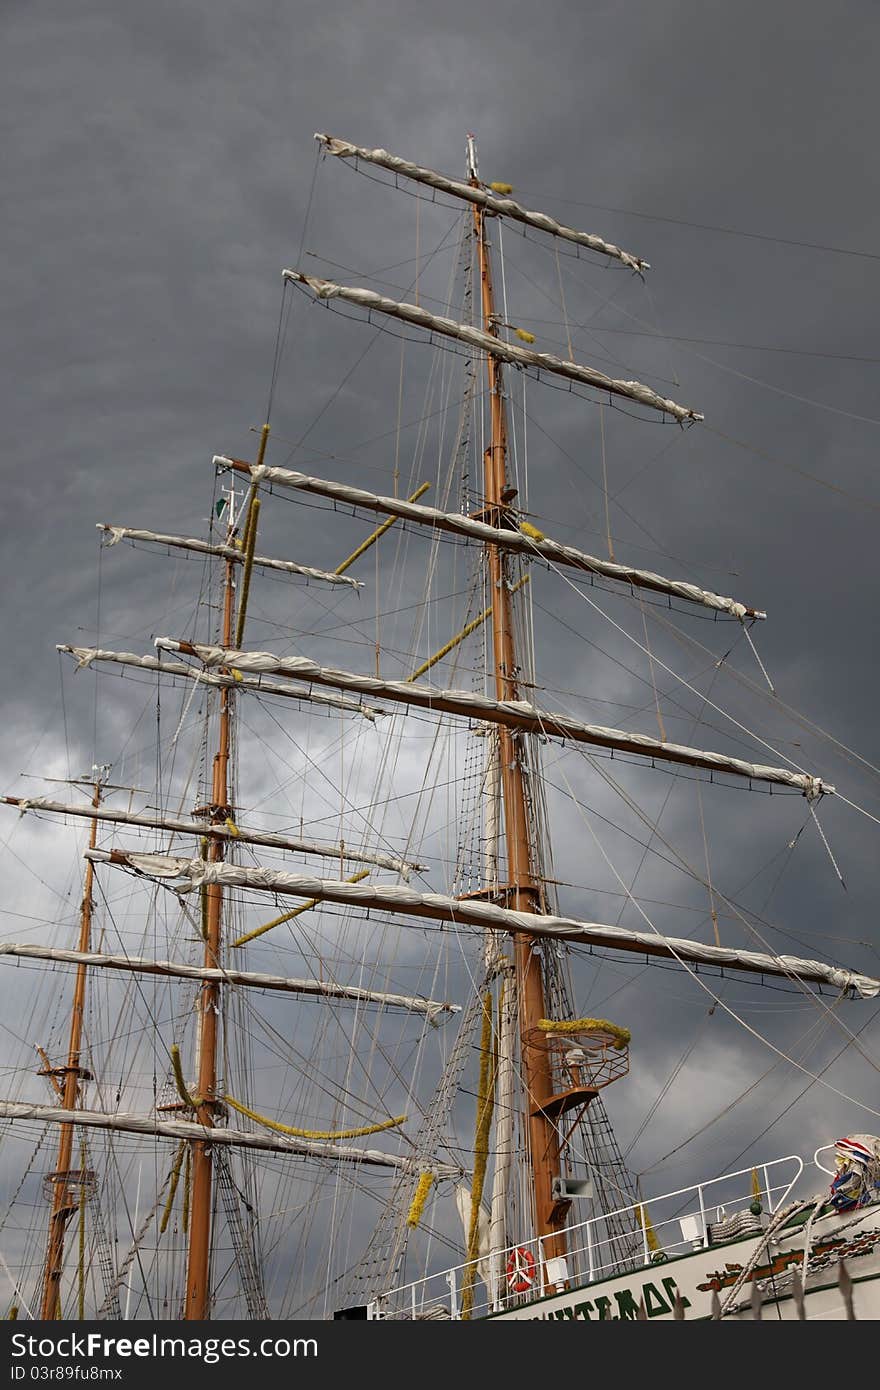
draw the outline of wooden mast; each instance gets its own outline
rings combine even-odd
[[[49,1222],[46,1262],[44,1271],[41,1318],[49,1321],[60,1317],[60,1286],[63,1269],[65,1233],[68,1221],[79,1207],[80,1195],[73,1191],[71,1183],[76,1181],[81,1193],[85,1183],[86,1173],[73,1173],[71,1167],[74,1127],[70,1122],[61,1125],[56,1171],[52,1174],[52,1207]],[[45,1069],[59,1091],[59,1100],[63,1109],[70,1111],[77,1107],[81,1091],[80,1081],[89,1075],[80,1065],[86,985],[86,964],[77,966],[71,1018],[67,1064],[63,1067]],[[87,861],[80,915],[78,950],[86,952],[90,949],[94,868],[92,861]],[[96,768],[92,804],[97,809],[101,799],[101,780]],[[96,845],[98,820],[92,818],[89,846],[93,850]],[[58,1084],[58,1073],[63,1074],[63,1084]]]
[[[207,1320],[210,1309],[210,1253],[213,1168],[210,1145],[199,1141],[192,1144],[192,1196],[184,1316],[186,1320]],[[205,980],[198,997],[199,1047],[197,1095],[200,1102],[196,1118],[208,1128],[213,1128],[216,1105],[216,1061],[220,990],[219,982]],[[219,740],[213,763],[211,818],[225,821],[230,814],[228,806],[228,776],[230,717],[230,692],[227,686],[220,690]],[[219,967],[221,950],[222,887],[210,884],[206,889],[206,931],[204,949],[204,965],[209,968]],[[224,639],[232,637],[234,597],[234,562],[226,559],[222,629]],[[215,837],[211,837],[207,850],[208,860],[222,859],[225,846]]]
[[[541,959],[528,935],[513,934],[518,997],[522,1073],[528,1111],[529,1151],[533,1183],[536,1229],[546,1259],[565,1254],[564,1209],[553,1201],[553,1181],[560,1173],[560,1149],[557,1128],[539,1105],[553,1090],[548,1050],[534,1045],[540,1019],[547,1017]],[[508,865],[507,905],[517,911],[533,913],[541,909],[541,892],[536,879],[523,765],[522,736],[500,724],[497,731]],[[500,700],[518,700],[517,663],[506,553],[490,543],[486,548],[491,597],[496,698]],[[491,416],[491,442],[484,455],[484,485],[486,518],[494,526],[502,525],[506,487],[507,420],[501,363],[494,356],[486,355]],[[498,336],[484,208],[474,204],[473,214],[480,274],[484,331]],[[469,178],[472,185],[478,185],[475,141],[468,137]]]
[[[192,1192],[184,1319],[202,1321],[210,1318],[210,1267],[213,1173],[210,1143],[198,1141],[192,1143]],[[209,1129],[214,1126],[217,1109],[216,1084],[217,1039],[221,989],[219,981],[206,979],[200,990],[198,1004],[199,1030],[199,1053],[196,1118]],[[223,686],[220,693],[218,749],[214,757],[210,819],[223,825],[230,816],[228,767],[230,754],[231,688]],[[204,967],[215,970],[221,965],[223,889],[218,883],[206,886]],[[227,645],[233,641],[235,598],[235,560],[226,558],[221,640]],[[224,842],[213,835],[207,847],[207,859],[213,863],[224,858]],[[262,428],[257,465],[263,462],[269,431],[268,423]],[[235,527],[234,499],[230,496],[228,544],[232,544]],[[246,515],[246,530],[251,510]],[[246,535],[241,548],[246,549]]]

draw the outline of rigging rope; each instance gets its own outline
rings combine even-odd
[[[609,786],[613,788],[629,808],[651,831],[674,856],[678,863],[694,881],[708,888],[708,884],[660,831],[657,823],[652,823],[619,783],[589,754],[585,753],[587,761]],[[734,900],[724,895],[716,888],[715,893],[748,932],[772,955],[776,955],[766,938],[760,933],[739,908]],[[803,980],[794,975],[790,976],[813,1005],[830,1016],[834,1013],[836,1006],[828,1007],[821,996],[809,988]],[[568,789],[567,794],[583,816],[583,808],[573,793],[564,771],[559,768]],[[853,1032],[844,1021],[835,1015],[835,1023],[854,1041],[859,1035]],[[859,1046],[858,1051],[875,1070],[880,1070],[876,1061]],[[631,891],[625,890],[623,894],[635,903]],[[616,829],[621,829],[603,817],[599,818]]]
[[[853,1096],[837,1088],[798,1062],[755,1029],[706,984],[705,980],[669,945],[668,940],[648,916],[630,891],[608,856],[586,816],[582,811],[582,817],[596,845],[606,863],[618,881],[624,893],[646,924],[659,939],[666,941],[670,952],[698,986],[713,999],[719,1007],[748,1033],[788,1063],[841,1098],[846,1100],[880,1119],[880,1112]],[[561,773],[577,806],[578,804],[563,772]]]
[[[337,1140],[358,1137],[381,1132],[398,1127],[406,1121],[407,1115],[402,1115],[371,1125],[334,1131],[321,1131],[289,1126],[261,1114],[244,1105],[229,1095],[225,1095],[221,1098],[235,1110],[267,1128],[294,1137],[315,1140]]]

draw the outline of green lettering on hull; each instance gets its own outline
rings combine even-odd
[[[551,1320],[598,1320],[613,1321],[638,1320],[639,1304],[631,1287],[614,1291],[613,1296],[598,1295],[592,1300],[582,1300],[545,1312],[536,1312],[536,1316]],[[681,1294],[673,1277],[667,1277],[662,1280],[662,1292],[657,1283],[649,1281],[642,1284],[639,1291],[639,1299],[643,1301],[648,1318],[668,1316],[674,1311],[676,1294]],[[682,1294],[681,1299],[684,1308],[691,1307],[691,1301]],[[616,1302],[617,1312],[611,1311]]]
[[[618,1320],[636,1320],[638,1316],[638,1307],[629,1288],[615,1292],[615,1298],[618,1304],[619,1316]]]
[[[654,1283],[649,1282],[643,1285],[643,1295],[648,1319],[672,1312],[671,1307]],[[663,1282],[675,1283],[670,1280]]]

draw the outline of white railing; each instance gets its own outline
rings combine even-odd
[[[835,1150],[836,1144],[832,1143],[820,1147],[815,1152],[813,1158],[814,1165],[821,1171],[827,1174],[833,1178],[837,1176],[837,1171],[836,1167],[828,1168],[819,1162],[819,1155]]]
[[[471,1317],[478,1318],[531,1302],[539,1296],[604,1279],[711,1245],[713,1226],[760,1203],[760,1212],[754,1213],[756,1223],[782,1208],[804,1170],[804,1162],[794,1154],[755,1166],[751,1166],[594,1217],[565,1229],[567,1253],[563,1261],[545,1260],[541,1238],[529,1239],[495,1252],[479,1265],[487,1274],[489,1290],[479,1275],[473,1275]],[[370,1316],[391,1319],[461,1319],[463,1291],[470,1268],[466,1262],[389,1290],[370,1305]],[[760,1191],[753,1190],[756,1172]],[[782,1173],[783,1165],[794,1165]]]

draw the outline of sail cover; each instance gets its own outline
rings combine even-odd
[[[233,969],[192,966],[182,963],[125,955],[116,955],[93,951],[85,951],[14,942],[0,942],[0,956],[55,962],[175,978],[201,980],[289,993],[346,999],[359,1003],[374,1003],[384,1007],[398,1008],[427,1015],[433,1021],[439,1014],[460,1012],[459,1006],[418,996],[410,996],[336,984],[332,981],[303,979]]]
[[[59,803],[44,797],[37,796],[28,798],[2,797],[0,803],[16,806],[22,814],[30,811],[80,817],[109,823],[147,827],[172,833],[211,837],[228,842],[238,841],[291,852],[370,864],[397,872],[407,879],[413,871],[425,867],[380,851],[360,849],[339,843],[333,844],[248,829],[230,822],[224,824],[174,817],[150,815],[86,803],[77,804]]]
[[[764,619],[767,613],[684,581],[667,579],[653,572],[599,558],[545,537],[538,539],[511,528],[493,526],[458,513],[448,513],[437,508],[377,494],[358,488],[279,467],[254,465],[215,454],[214,465],[248,473],[254,482],[287,487],[327,497],[340,502],[396,517],[485,543],[535,559],[542,559],[630,585],[698,604],[739,619]]]
[[[199,1123],[117,1112],[110,1113],[0,1100],[0,1119],[67,1124],[196,1141],[227,1146],[248,1148],[312,1158],[396,1169],[417,1174],[425,1165],[424,1161],[325,1141],[312,1141],[261,1132],[208,1127]],[[439,1177],[460,1176],[461,1170],[447,1163],[429,1162],[430,1168]]]
[[[96,522],[96,528],[108,535],[107,545],[111,546],[124,539],[158,544],[173,548],[185,549],[196,553],[214,555],[242,565],[245,559],[244,552],[233,546],[209,543],[197,538],[184,537]],[[274,559],[262,556],[253,556],[252,564],[260,568],[276,570],[336,585],[348,585],[355,588],[363,587],[361,582],[347,577],[290,561]]]
[[[364,288],[344,286],[290,269],[284,269],[283,278],[308,289],[320,300],[342,299],[364,309],[397,318],[429,332],[438,332],[507,363],[550,373],[613,395],[623,397],[673,417],[680,422],[702,420],[704,415],[664,397],[638,381],[612,378],[595,369],[545,353],[505,343],[491,333],[429,312],[416,305],[397,301]]]
[[[596,252],[612,257],[637,273],[650,268],[648,263],[598,236],[570,228],[544,213],[526,209],[509,197],[500,196],[487,188],[456,180],[409,162],[382,149],[368,149],[322,133],[316,133],[315,138],[321,145],[325,153],[342,158],[367,161],[398,175],[427,185],[441,192],[465,200],[494,214],[501,215]]]
[[[371,722],[385,711],[344,696],[332,695],[246,676],[240,673],[236,676],[204,671],[197,671],[183,663],[163,661],[153,656],[58,644],[55,650],[74,656],[80,669],[96,661],[143,669],[198,681],[214,687],[242,690],[324,705],[358,714]]]
[[[87,850],[85,857],[95,863],[113,863],[155,879],[183,881],[183,892],[208,884],[266,891],[484,928],[550,938],[763,974],[831,985],[843,992],[852,992],[863,998],[875,998],[880,992],[880,980],[853,971],[814,960],[711,945],[652,932],[638,931],[558,916],[524,913],[471,899],[461,900],[440,894],[420,893],[407,887],[328,881],[306,875],[154,854],[126,854],[120,851]]]
[[[615,750],[789,787],[800,791],[813,800],[835,788],[813,775],[655,739],[649,736],[583,722],[563,713],[543,711],[525,701],[497,701],[469,691],[443,689],[425,684],[389,681],[319,666],[306,658],[294,657],[281,658],[271,653],[233,650],[161,637],[154,640],[158,649],[188,653],[209,666],[235,667],[245,671],[273,673],[374,695],[387,700],[500,724],[549,737],[590,744]]]

